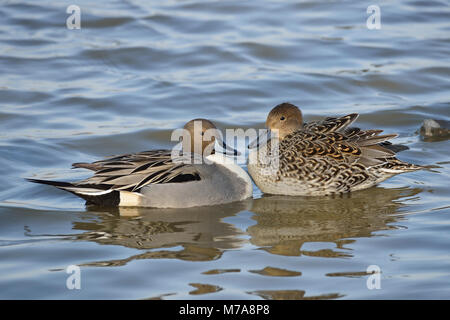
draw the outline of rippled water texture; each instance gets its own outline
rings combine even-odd
[[[432,142],[421,139],[417,131],[425,118],[450,120],[449,1],[377,1],[381,9],[381,30],[367,30],[367,7],[375,3],[363,1],[98,1],[5,1],[0,8],[0,298],[64,299],[93,298],[234,299],[398,298],[449,299],[450,260],[449,141]],[[400,133],[395,141],[409,146],[398,158],[415,163],[433,165],[437,168],[397,176],[376,187],[341,198],[306,198],[263,196],[255,186],[254,199],[222,206],[175,210],[86,208],[82,200],[54,188],[25,182],[25,176],[68,181],[85,175],[82,170],[70,170],[70,164],[79,161],[91,161],[112,155],[172,146],[170,132],[194,117],[214,119],[220,128],[262,128],[268,110],[285,100],[299,105],[308,121],[327,116],[359,112],[358,126]],[[81,7],[81,30],[66,29],[67,8],[71,3]],[[67,290],[67,266],[78,265],[81,269],[81,289]],[[368,290],[368,266],[379,266],[381,288]]]

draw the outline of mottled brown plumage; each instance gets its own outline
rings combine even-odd
[[[358,114],[354,113],[341,117],[333,118],[329,117],[321,121],[303,123],[300,110],[295,105],[284,103],[275,107],[269,114],[266,123],[271,131],[279,130],[279,148],[276,147],[277,140],[271,139],[264,145],[260,145],[259,152],[252,151],[249,158],[248,170],[257,185],[263,192],[275,194],[298,195],[324,195],[348,192],[368,188],[396,174],[420,169],[423,167],[400,161],[395,157],[395,153],[386,140],[396,138],[396,134],[379,135],[383,130],[364,130],[354,127],[348,127],[357,119]],[[271,154],[271,148],[275,153]]]

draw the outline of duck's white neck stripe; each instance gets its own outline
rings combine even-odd
[[[235,174],[246,183],[246,195],[247,197],[251,196],[253,191],[252,182],[249,176],[245,170],[235,163],[235,159],[231,157],[228,157],[223,154],[219,153],[215,153],[206,157],[206,159],[212,162],[222,165]]]

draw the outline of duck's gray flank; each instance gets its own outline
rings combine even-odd
[[[88,204],[116,206],[137,206],[167,208],[176,208],[219,204],[243,200],[252,196],[252,184],[249,176],[244,170],[224,155],[214,153],[215,138],[204,142],[202,133],[207,130],[215,127],[213,123],[204,119],[193,119],[184,126],[190,133],[190,141],[182,142],[193,147],[188,150],[199,150],[202,155],[189,153],[188,156],[204,159],[199,165],[194,162],[185,162],[186,158],[176,158],[171,150],[153,150],[113,157],[91,163],[74,163],[72,167],[92,170],[94,175],[81,181],[73,182],[48,181],[36,179],[29,179],[29,181],[53,186],[72,193],[86,200]],[[198,137],[194,136],[193,121],[201,121],[202,132],[198,132]],[[213,153],[203,158],[203,153],[209,147]],[[237,154],[237,150],[232,150],[233,154]]]

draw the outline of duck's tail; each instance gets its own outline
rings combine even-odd
[[[85,200],[87,205],[92,204],[102,206],[117,206],[120,201],[120,195],[119,191],[108,189],[104,185],[81,184],[66,182],[55,181],[27,178],[28,181],[41,184],[50,185],[58,188],[72,193]]]
[[[394,157],[392,158],[387,159],[387,162],[380,166],[380,168],[383,172],[397,174],[399,173],[415,171],[427,168],[429,166],[424,166],[408,163],[400,160]]]

